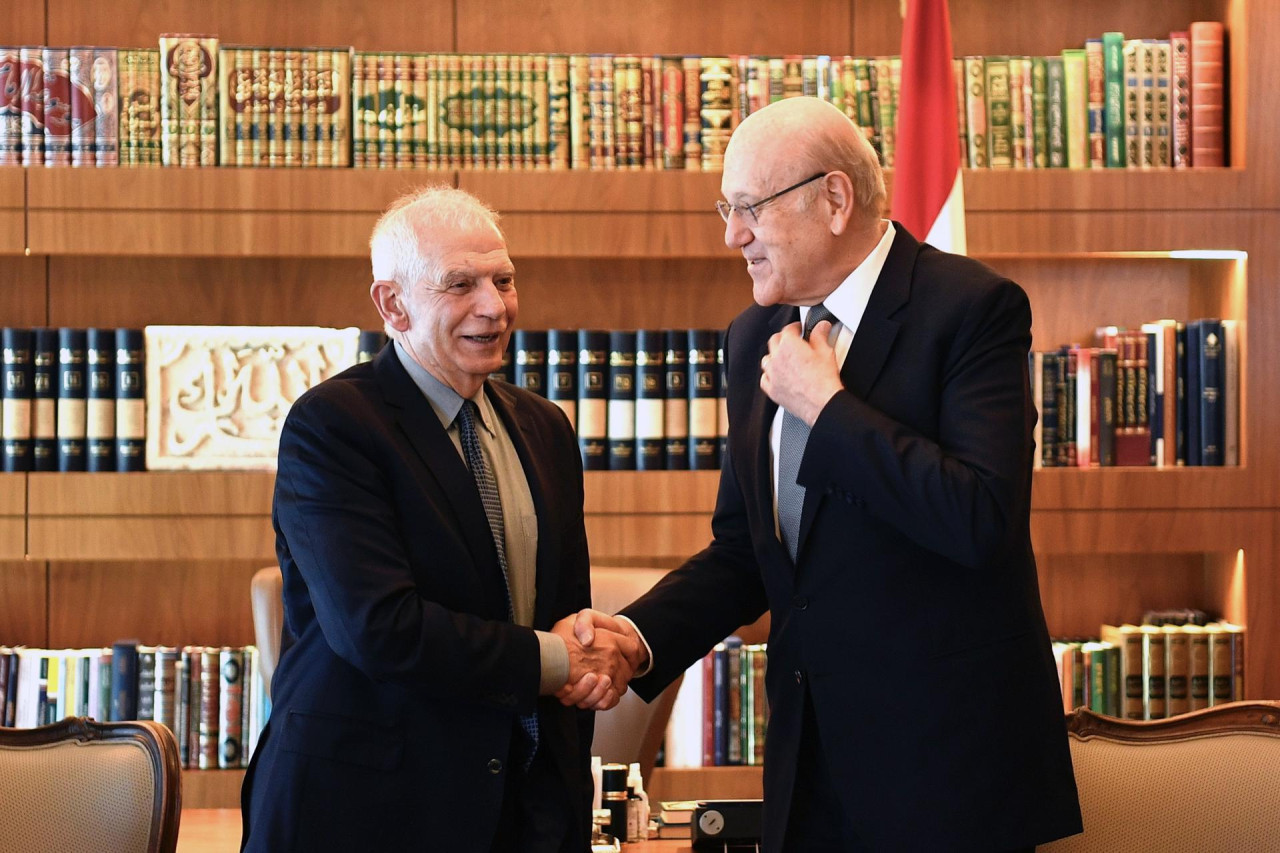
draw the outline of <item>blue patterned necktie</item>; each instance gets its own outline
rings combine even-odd
[[[507,616],[509,621],[514,621],[514,612],[505,546],[505,532],[501,501],[496,479],[483,454],[477,433],[475,423],[479,416],[477,404],[470,400],[464,400],[457,417],[461,445],[468,465],[475,480],[488,522],[502,572],[507,594]],[[539,741],[539,720],[536,712],[520,716],[521,728],[529,738],[528,753],[524,765],[527,770],[537,749]]]
[[[777,510],[781,537],[794,564],[798,553],[798,539],[806,489],[797,483],[798,472],[811,428],[803,421],[784,409],[780,434],[777,491]],[[809,310],[803,329],[803,337],[807,340],[816,324],[823,320],[835,321],[834,315],[821,303]]]

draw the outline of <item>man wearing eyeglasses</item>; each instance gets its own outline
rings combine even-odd
[[[754,304],[731,323],[726,344],[730,430],[709,546],[615,618],[592,611],[581,613],[576,627],[585,642],[595,627],[638,628],[650,655],[647,672],[631,685],[649,699],[735,628],[771,611],[766,682],[770,711],[764,769],[764,851],[1019,850],[1081,831],[1078,802],[1029,532],[1034,411],[1028,383],[1031,311],[1022,288],[977,261],[937,251],[881,216],[886,191],[876,155],[858,129],[837,109],[812,97],[775,102],[742,122],[727,147],[719,208],[728,245],[741,251],[753,283]]]

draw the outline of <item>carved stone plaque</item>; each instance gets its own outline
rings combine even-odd
[[[280,431],[292,403],[308,388],[356,363],[359,330],[312,327],[148,326],[145,330],[146,345],[147,469],[152,470],[275,469]]]

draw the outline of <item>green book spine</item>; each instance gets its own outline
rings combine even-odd
[[[966,86],[965,96],[967,119],[968,164],[970,168],[987,168],[989,161],[985,57],[981,56],[966,56],[963,61]]]
[[[1081,49],[1069,49],[1063,51],[1065,90],[1065,104],[1064,111],[1066,122],[1067,165],[1074,169],[1083,169],[1089,167],[1087,127],[1087,88],[1085,51]]]
[[[1047,57],[1046,64],[1048,95],[1047,118],[1047,134],[1048,168],[1067,168],[1065,109],[1065,83],[1063,58],[1059,57]]]
[[[986,59],[986,87],[989,152],[989,164],[992,169],[1013,168],[1013,133],[1010,94],[1010,66],[1008,56],[993,56]]]
[[[1118,32],[1103,33],[1104,77],[1104,105],[1105,109],[1104,126],[1106,149],[1106,166],[1110,168],[1120,168],[1126,165],[1124,111],[1123,33]]]
[[[1047,109],[1048,95],[1047,62],[1045,57],[1036,56],[1031,58],[1032,102],[1032,119],[1033,137],[1032,144],[1033,164],[1035,168],[1046,168],[1048,164],[1048,122]]]

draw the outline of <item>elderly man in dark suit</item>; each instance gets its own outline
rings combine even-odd
[[[727,336],[729,451],[724,460],[710,545],[629,607],[616,620],[592,611],[579,616],[579,636],[590,643],[593,626],[638,627],[652,657],[633,686],[648,699],[733,629],[771,611],[766,684],[771,713],[765,756],[765,851],[1008,851],[1078,832],[1081,825],[1054,664],[1039,594],[1029,528],[1034,412],[1028,385],[1031,309],[1021,288],[979,262],[935,250],[880,216],[886,193],[876,154],[841,111],[815,98],[796,98],[772,104],[743,121],[727,146],[722,186],[726,243],[745,257],[756,303],[734,319]],[[590,700],[585,687],[565,690],[566,699]]]
[[[580,457],[572,428],[558,408],[532,394],[485,378],[500,365],[518,310],[514,271],[495,213],[464,191],[435,187],[402,199],[381,218],[371,239],[374,302],[393,341],[372,362],[355,367],[303,394],[290,412],[281,439],[273,517],[282,572],[287,628],[296,641],[284,652],[273,682],[273,711],[243,786],[245,851],[583,851],[590,829],[592,713],[559,703],[553,694],[572,681],[585,705],[603,708],[615,703],[639,654],[634,639],[600,633],[586,649],[573,636],[571,615],[590,602]]]

